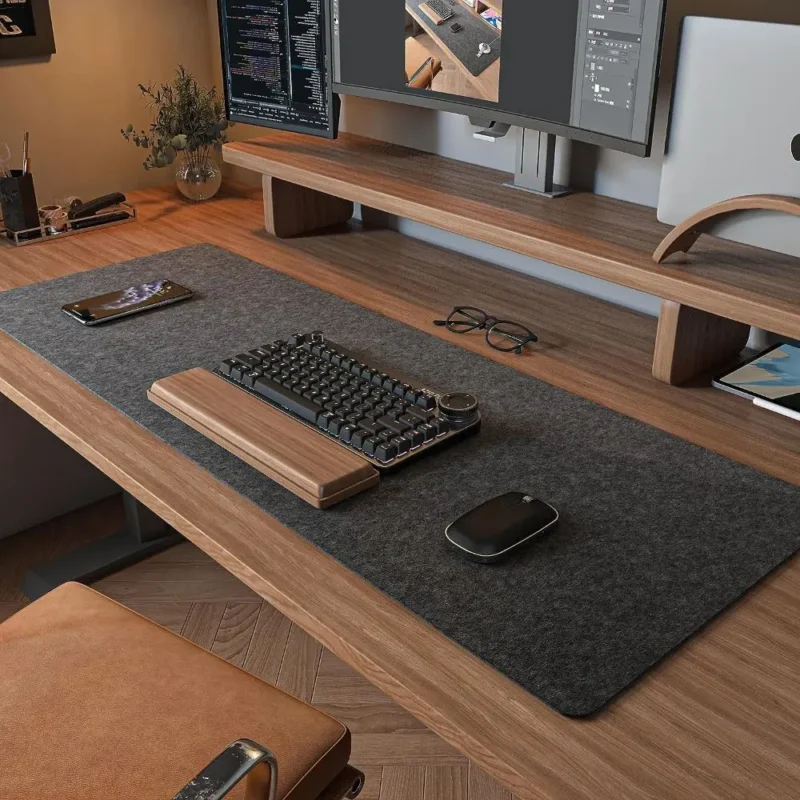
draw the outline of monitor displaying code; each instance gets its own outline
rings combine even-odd
[[[327,67],[326,0],[220,0],[220,17],[224,62],[226,99],[230,120],[324,135],[334,135],[335,117]]]

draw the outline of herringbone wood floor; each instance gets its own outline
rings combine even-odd
[[[353,735],[352,763],[365,771],[367,780],[362,800],[512,800],[512,796],[445,742],[266,603],[194,546],[187,542],[96,583],[94,588],[260,677],[334,715],[350,727]],[[25,572],[31,566],[115,531],[123,523],[120,499],[113,498],[0,542],[0,622],[24,606],[25,600],[18,587]]]

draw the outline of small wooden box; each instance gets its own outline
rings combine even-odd
[[[371,464],[326,436],[233,385],[208,370],[197,368],[156,381],[148,392],[148,398],[156,404],[315,507],[327,508],[378,483],[379,473]]]

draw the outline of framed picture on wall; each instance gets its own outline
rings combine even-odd
[[[56,51],[50,9],[48,0],[0,0],[0,60],[31,58],[53,55]]]

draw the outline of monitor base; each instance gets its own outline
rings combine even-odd
[[[518,136],[513,180],[503,185],[512,188],[518,189],[549,198],[555,198],[571,194],[572,188],[554,182],[556,135],[520,128]],[[494,121],[487,123],[471,118],[471,122],[476,125],[483,125],[482,129],[472,134],[475,138],[485,141],[494,142],[508,134],[511,125]]]
[[[527,186],[519,184],[513,181],[503,183],[504,187],[520,190],[536,195],[552,199],[572,194],[575,191],[570,187],[559,184],[553,184],[551,190],[546,191],[530,188]]]
[[[561,197],[572,193],[570,187],[554,183],[556,135],[521,128],[518,137],[513,181],[503,185],[513,188],[519,189],[549,198]]]

